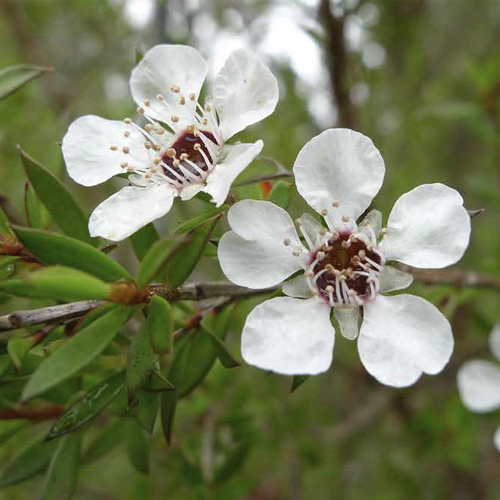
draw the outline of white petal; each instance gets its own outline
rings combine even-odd
[[[184,201],[190,200],[191,199],[199,193],[199,192],[204,190],[205,185],[202,183],[197,183],[193,182],[188,184],[180,190],[179,197]]]
[[[171,187],[164,185],[155,185],[151,187],[125,187],[100,204],[91,215],[89,223],[90,236],[98,236],[113,241],[120,241],[126,238],[150,222],[168,213],[172,205],[175,194]]]
[[[248,126],[265,118],[273,112],[278,102],[278,82],[267,66],[244,49],[239,49],[232,53],[216,78],[214,92],[214,100],[220,119],[220,126],[224,139],[228,139]]]
[[[453,339],[450,324],[434,305],[419,297],[411,295],[402,295],[386,297],[379,295],[374,301],[364,306],[364,318],[358,341],[358,348],[361,361],[369,373],[384,384],[396,387],[404,387],[413,384],[423,373],[436,374],[442,370],[450,358],[453,348]]]
[[[326,219],[331,227],[339,229],[346,225],[341,222],[342,215],[346,215],[355,221],[369,205],[381,187],[385,172],[384,162],[380,153],[369,138],[357,132],[347,129],[329,129],[310,140],[300,151],[293,168],[298,191],[309,204],[313,208],[320,214],[322,210],[327,209]],[[339,207],[333,207],[331,203],[338,203]]]
[[[316,298],[305,300],[282,297],[271,299],[260,304],[248,315],[242,334],[242,356],[247,363],[263,369],[287,375],[297,375],[301,374],[314,375],[328,370],[332,361],[335,331],[330,320],[330,307]]]
[[[392,266],[386,265],[383,270],[380,282],[380,293],[386,293],[407,288],[412,284],[413,280],[413,276],[410,274],[399,270]]]
[[[495,356],[496,358],[500,360],[500,323],[497,323],[494,327],[490,335],[489,339],[489,343],[490,349]]]
[[[494,439],[493,437],[494,444],[498,451],[500,452],[500,427],[498,427],[495,432],[494,435]]]
[[[324,239],[320,234],[321,231],[326,230],[314,217],[309,214],[305,213],[300,218],[300,231],[304,236],[308,245],[311,250],[315,250],[319,246],[321,245]]]
[[[132,72],[130,82],[131,94],[138,105],[144,107],[148,115],[154,118],[169,123],[171,115],[177,115],[183,120],[193,122],[195,107],[201,88],[207,73],[207,63],[201,54],[192,47],[180,45],[157,45],[148,51]],[[180,86],[180,93],[169,91],[172,85]],[[179,99],[181,95],[185,97],[185,105],[180,105]],[[152,103],[147,108],[144,104],[146,99]],[[163,102],[156,99],[160,93],[163,97]],[[195,94],[194,102],[189,98],[189,94]]]
[[[371,210],[359,225],[359,231],[367,235],[374,245],[378,240],[379,234],[382,227],[382,213],[377,210]],[[372,240],[375,239],[375,241]]]
[[[260,140],[252,144],[225,145],[224,150],[225,156],[209,175],[206,181],[206,187],[202,190],[212,196],[212,200],[218,206],[222,205],[226,199],[233,182],[236,178],[252,161],[260,152],[263,147],[263,142]]]
[[[282,289],[283,293],[290,297],[299,298],[309,298],[313,297],[313,293],[307,283],[307,280],[304,274],[301,274],[283,283]]]
[[[467,362],[459,369],[457,376],[458,389],[463,403],[468,409],[474,412],[481,413],[488,412],[500,408],[500,369],[498,365],[488,361],[475,359]]]
[[[228,221],[233,230],[224,234],[219,243],[218,250],[219,262],[224,273],[233,283],[255,289],[264,288],[278,284],[301,268],[300,258],[293,255],[293,250],[299,248],[305,251],[301,244],[297,234],[292,220],[286,211],[267,201],[243,200],[232,206],[228,213]],[[285,239],[290,239],[290,245],[283,244]]]
[[[124,162],[136,167],[150,165],[153,158],[143,145],[147,141],[142,134],[132,126],[126,124],[122,121],[107,120],[96,116],[89,115],[80,118],[72,123],[63,139],[62,150],[69,176],[76,182],[85,186],[93,186],[101,183],[124,171],[120,164]],[[123,147],[128,147],[129,154],[123,153]],[[129,137],[124,136],[125,130],[130,133]],[[110,150],[111,146],[117,150]]]
[[[437,183],[422,185],[403,195],[397,200],[389,217],[388,226],[388,232],[381,244],[381,248],[388,260],[396,260],[412,266],[423,268],[442,268],[457,262],[462,256],[468,246],[471,228],[470,218],[466,210],[463,206],[463,199],[457,191],[442,184]]]
[[[359,307],[353,308],[339,308],[335,308],[335,315],[339,324],[341,329],[341,333],[346,339],[353,340],[357,338],[359,333]]]

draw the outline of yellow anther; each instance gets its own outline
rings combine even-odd
[[[167,151],[167,156],[171,157],[169,158],[174,158],[176,155],[176,150],[173,148],[169,148]]]
[[[118,148],[115,146],[110,146],[110,150],[113,151],[117,151]]]
[[[122,148],[122,152],[125,154],[129,154],[130,151],[128,147],[127,148],[126,146]]]

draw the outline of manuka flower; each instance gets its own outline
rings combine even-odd
[[[212,97],[207,97],[203,108],[197,101],[207,73],[207,63],[198,51],[188,46],[172,45],[159,45],[148,51],[132,73],[130,81],[131,93],[146,124],[141,127],[128,118],[123,121],[113,121],[94,116],[84,116],[73,122],[64,138],[62,147],[69,175],[77,182],[85,186],[97,185],[118,174],[128,172],[130,185],[125,187],[98,206],[91,216],[89,224],[90,234],[115,241],[122,240],[150,222],[168,213],[176,196],[186,201],[201,191],[208,193],[217,207],[223,203],[234,180],[262,150],[263,143],[227,145],[226,141],[249,125],[258,122],[273,112],[278,100],[278,87],[276,79],[264,64],[244,50],[238,50],[232,53],[216,78]]]
[[[485,360],[475,359],[467,362],[462,366],[458,372],[457,379],[458,387],[462,402],[468,409],[476,413],[484,413],[496,410],[500,408],[500,364]],[[500,323],[494,327],[489,339],[490,350],[499,361],[500,359]],[[499,452],[500,450],[500,426],[494,434],[494,443]]]
[[[453,264],[461,258],[468,244],[470,233],[470,219],[460,195],[454,190],[441,184],[422,185],[400,197],[389,216],[387,228],[382,230],[382,214],[374,209],[358,226],[355,221],[367,208],[382,185],[385,169],[382,157],[369,138],[352,130],[331,128],[308,142],[300,152],[294,166],[297,189],[313,209],[324,217],[327,228],[307,213],[297,221],[307,248],[299,237],[288,213],[269,202],[245,200],[234,205],[227,214],[231,230],[221,238],[218,255],[223,272],[235,284],[255,289],[275,286],[294,274],[292,279],[283,283],[283,291],[288,297],[273,298],[260,304],[249,314],[242,335],[242,355],[249,364],[283,374],[317,374],[328,369],[331,363],[335,331],[330,318],[332,307],[344,337],[358,340],[359,355],[366,369],[383,384],[399,387],[411,385],[424,373],[435,374],[442,370],[452,353],[453,339],[449,323],[435,306],[421,298],[409,294],[390,296],[382,294],[406,288],[413,278],[386,263],[395,260],[415,267],[440,268]]]

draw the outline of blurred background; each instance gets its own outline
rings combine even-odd
[[[300,148],[312,137],[328,127],[351,127],[371,137],[384,156],[387,170],[385,183],[373,205],[387,216],[397,197],[421,183],[443,182],[461,191],[468,209],[485,208],[485,213],[474,219],[471,246],[459,266],[500,276],[500,1],[493,0],[0,0],[0,67],[23,63],[54,67],[54,71],[27,86],[0,105],[0,193],[2,205],[14,220],[23,220],[24,173],[18,155],[17,144],[63,179],[88,212],[126,181],[116,179],[94,188],[81,188],[66,177],[59,144],[70,122],[81,114],[96,114],[113,120],[135,115],[135,106],[128,92],[128,78],[137,54],[160,42],[194,45],[208,60],[211,68],[204,92],[211,93],[210,81],[233,49],[246,46],[259,54],[280,81],[280,104],[273,115],[238,135],[239,141],[265,140],[264,154],[290,169]],[[136,473],[127,460],[123,427],[107,432],[103,419],[93,423],[93,431],[115,439],[105,456],[80,469],[77,499],[195,499],[199,498],[265,500],[337,499],[498,499],[500,488],[500,456],[492,444],[493,431],[500,423],[500,412],[480,416],[471,414],[461,405],[456,386],[456,370],[467,358],[488,357],[487,338],[494,323],[500,321],[499,291],[416,285],[411,288],[440,307],[453,325],[456,344],[453,360],[439,377],[423,377],[415,386],[404,390],[387,389],[368,376],[359,361],[355,342],[337,341],[332,370],[310,380],[290,395],[290,380],[246,366],[229,371],[216,364],[202,386],[179,404],[172,448],[168,451],[159,432],[155,434],[150,475]],[[175,209],[156,225],[162,234],[201,210],[199,202],[175,204]],[[0,498],[9,500],[39,498],[42,476],[0,492]],[[209,486],[214,465],[232,441],[238,443],[220,486]],[[229,340],[233,352],[239,353],[239,334],[245,315],[261,298],[240,303]],[[223,279],[215,260],[205,259],[193,279]],[[241,176],[242,180],[274,172],[272,163],[260,158]],[[132,269],[137,265],[126,242],[112,255]],[[0,462],[4,462],[27,437],[17,436],[0,449]],[[262,197],[262,186],[235,190],[238,197]],[[307,209],[295,192],[290,211],[295,217]],[[12,302],[0,306],[2,314],[12,309]],[[0,422],[0,430],[11,424]]]

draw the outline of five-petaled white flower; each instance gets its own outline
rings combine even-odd
[[[262,150],[263,143],[227,145],[226,141],[244,128],[263,119],[273,112],[278,100],[278,87],[276,79],[265,65],[245,50],[237,50],[231,54],[215,80],[213,97],[207,97],[203,108],[197,101],[207,73],[207,63],[198,51],[188,46],[172,45],[159,45],[148,51],[132,73],[130,81],[131,93],[138,106],[137,112],[148,122],[143,128],[128,118],[123,121],[113,121],[94,116],[84,116],[73,122],[64,138],[62,148],[69,175],[77,182],[86,186],[97,185],[120,173],[129,172],[130,186],[124,187],[96,208],[89,221],[89,229],[92,236],[99,236],[115,241],[122,240],[150,222],[164,215],[169,211],[176,195],[187,201],[201,191],[209,193],[217,207],[223,203],[234,180]]]
[[[413,266],[427,268],[442,268],[458,261],[468,245],[470,234],[470,219],[460,195],[453,189],[441,184],[421,185],[397,199],[389,218],[387,228],[381,230],[382,214],[372,210],[358,227],[355,221],[367,208],[382,185],[385,169],[381,155],[369,138],[355,131],[344,129],[330,129],[313,138],[299,153],[293,168],[298,191],[314,210],[325,218],[327,229],[309,214],[304,214],[297,222],[308,248],[301,241],[287,212],[269,202],[246,200],[237,203],[229,211],[228,218],[232,231],[227,232],[220,241],[218,255],[223,272],[235,284],[255,289],[274,286],[301,270],[305,271],[283,283],[283,291],[288,297],[273,298],[258,305],[248,316],[242,335],[242,355],[248,364],[286,375],[317,374],[328,369],[331,363],[335,332],[330,317],[332,307],[344,337],[358,340],[359,355],[368,372],[384,384],[401,387],[413,384],[424,373],[435,374],[443,369],[452,354],[453,340],[450,324],[434,305],[421,298],[409,294],[390,296],[380,294],[407,288],[413,277],[386,264],[394,260]],[[359,329],[362,308],[362,325]]]
[[[467,362],[459,369],[457,376],[458,387],[462,402],[468,409],[476,413],[486,413],[500,408],[500,364],[485,360],[475,359]],[[494,327],[489,339],[490,350],[499,361],[500,359],[500,323]],[[499,452],[500,450],[500,427],[498,427],[494,435],[494,443]]]

